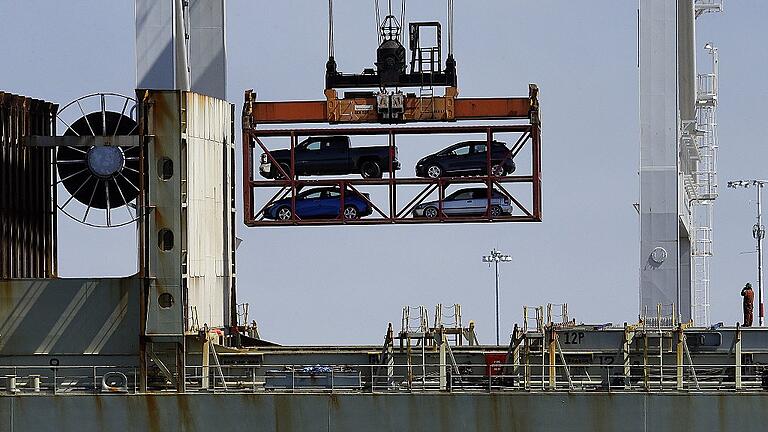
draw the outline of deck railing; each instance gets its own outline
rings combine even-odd
[[[217,367],[187,366],[186,393],[265,393],[274,392],[307,393],[398,393],[443,392],[461,393],[534,392],[538,391],[559,392],[705,392],[768,391],[768,368],[756,365],[735,366],[714,364],[690,366],[572,364],[568,365],[494,364],[490,366],[481,364],[429,364],[425,365],[237,365]],[[0,366],[0,395],[139,394],[138,368],[113,366]],[[169,391],[172,387],[159,375],[149,382],[149,392]]]

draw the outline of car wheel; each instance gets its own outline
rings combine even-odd
[[[292,212],[290,208],[285,206],[280,208],[279,208],[277,212],[277,219],[285,221],[286,220],[291,220],[292,218]]]
[[[430,206],[431,207],[427,207],[424,211],[424,216],[427,218],[432,219],[437,218],[438,214],[438,210],[436,207]]]
[[[277,179],[281,180],[286,178],[283,174],[279,169],[276,169],[275,172],[274,178]],[[286,164],[281,162],[280,166],[284,171],[290,175],[290,167]]]
[[[491,167],[491,172],[493,176],[504,176],[505,174],[505,170],[503,166],[499,165],[495,165]]]
[[[490,215],[493,217],[497,217],[501,215],[502,214],[502,210],[500,206],[496,205],[492,205],[490,209]]]
[[[443,173],[441,167],[437,165],[431,165],[427,168],[426,172],[428,177],[431,178],[437,178],[441,177]]]
[[[512,161],[508,164],[507,170],[507,174],[511,174],[515,172],[516,168],[516,164]]]
[[[382,169],[377,161],[366,161],[362,163],[360,171],[363,178],[382,178]]]
[[[359,218],[359,214],[357,208],[353,206],[346,206],[343,211],[343,216],[345,220],[355,220]]]

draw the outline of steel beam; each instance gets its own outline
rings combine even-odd
[[[243,125],[270,124],[339,123],[379,123],[378,117],[370,113],[376,105],[376,97],[356,97],[348,99],[334,99],[333,103],[326,101],[289,101],[267,102],[256,101],[252,89],[245,92],[244,119]],[[437,97],[433,99],[443,99],[452,103],[446,103],[446,112],[443,116],[430,119],[419,117],[419,121],[495,120],[522,119],[530,119],[531,123],[538,124],[538,87],[532,84],[529,88],[529,97],[491,98],[467,98]],[[419,102],[417,97],[406,97],[405,105],[411,107]],[[349,115],[339,115],[334,109],[342,104]],[[329,109],[330,105],[334,111],[333,116]]]
[[[121,136],[33,136],[26,140],[26,144],[31,147],[56,147],[60,146],[77,147],[109,146],[136,147],[140,145],[139,137],[135,135],[123,135]]]

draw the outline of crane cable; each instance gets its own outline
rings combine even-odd
[[[406,8],[406,0],[402,0],[401,11],[401,16],[400,25],[401,29],[400,36],[400,40],[401,44],[405,45],[405,30]]]
[[[453,55],[453,38],[454,16],[454,0],[448,0],[448,15],[447,19],[448,23],[448,54],[451,58]]]
[[[328,38],[329,54],[329,58],[334,58],[334,30],[333,7],[333,0],[329,0],[329,31]]]
[[[380,15],[379,0],[375,0],[375,9],[376,31],[378,43],[379,46],[382,42],[382,34],[381,27],[382,23],[381,22]]]

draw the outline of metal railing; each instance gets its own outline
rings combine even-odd
[[[557,391],[600,392],[705,392],[768,391],[768,368],[761,365],[683,365],[679,366],[580,364],[561,365],[531,364],[427,364],[422,375],[414,374],[423,368],[410,365],[353,365],[337,366],[301,365],[233,365],[220,368],[196,366],[187,366],[186,393],[262,393],[277,392],[300,393],[408,393],[434,392],[475,393]],[[29,366],[0,367],[0,397],[10,395],[139,394],[137,369],[112,366],[63,366],[51,367]],[[150,393],[167,389],[162,383],[150,384]]]
[[[715,73],[697,74],[697,97],[701,103],[704,103],[716,99],[718,94],[718,78]]]
[[[500,364],[489,365],[479,364],[426,364],[423,375],[414,372],[421,372],[422,366],[404,365],[349,365],[344,367],[287,365],[222,366],[222,372],[209,371],[208,387],[202,387],[201,366],[189,369],[187,380],[188,392],[326,392],[381,393],[460,392],[567,391],[652,391],[656,392],[675,391],[749,391],[768,390],[768,376],[762,366],[741,366],[739,374],[735,365],[632,366],[593,364],[566,365]]]
[[[138,392],[139,370],[135,367],[107,366],[0,366],[0,394],[44,394],[48,395],[93,393],[126,394]]]

